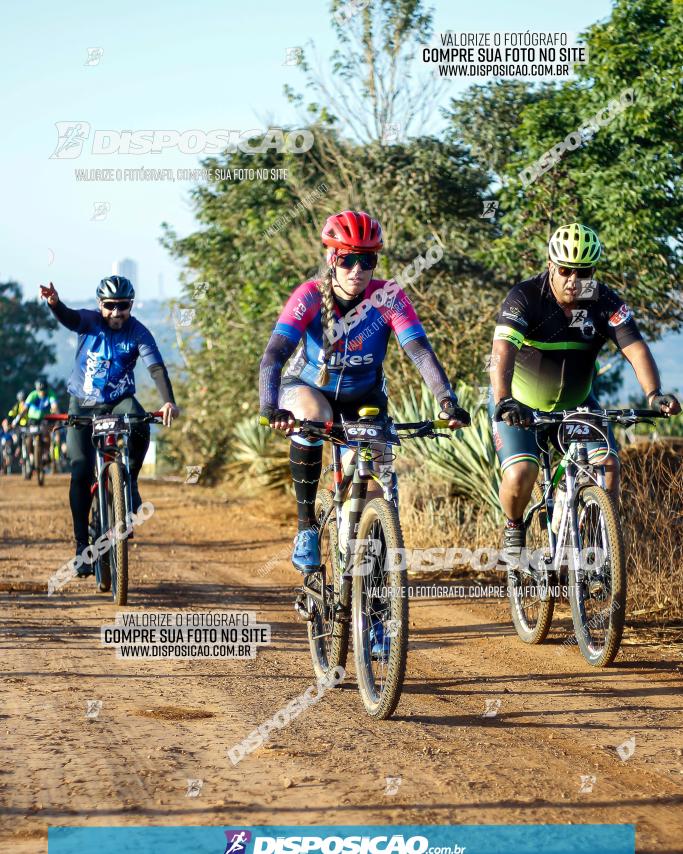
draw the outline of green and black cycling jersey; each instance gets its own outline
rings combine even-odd
[[[556,411],[581,405],[591,392],[596,358],[606,341],[610,340],[621,350],[630,344],[642,339],[632,312],[619,295],[602,283],[597,283],[590,297],[578,300],[569,317],[553,296],[547,271],[512,287],[503,303],[497,322],[494,339],[509,341],[519,349],[515,362],[511,391],[514,398],[531,407],[543,411]]]

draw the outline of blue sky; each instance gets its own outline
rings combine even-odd
[[[77,160],[49,159],[57,140],[55,122],[83,121],[100,130],[254,128],[273,123],[295,123],[296,116],[282,94],[284,83],[303,89],[303,76],[297,67],[284,65],[286,49],[314,40],[319,56],[328,55],[335,45],[327,2],[259,0],[245,3],[198,0],[194,3],[166,2],[99,4],[88,2],[27,2],[5,6],[0,41],[3,59],[1,96],[4,133],[2,227],[0,231],[0,278],[15,278],[29,291],[51,278],[66,301],[76,302],[90,296],[98,280],[111,269],[111,262],[127,256],[138,261],[140,296],[158,297],[158,275],[163,274],[166,296],[177,295],[177,268],[158,241],[164,219],[184,235],[195,228],[187,197],[188,183],[90,183],[75,181],[74,168],[193,168],[200,157],[175,153],[140,156],[82,154]],[[435,31],[538,30],[573,33],[610,14],[608,0],[577,0],[570,4],[492,0],[468,3],[435,2]],[[98,65],[85,65],[89,47],[102,47],[103,53]],[[92,220],[95,203],[108,202],[109,212],[104,220]],[[453,82],[443,101],[464,87]]]

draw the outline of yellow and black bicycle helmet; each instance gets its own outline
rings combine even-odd
[[[598,236],[592,229],[579,223],[572,223],[558,228],[549,241],[548,251],[550,259],[557,264],[581,268],[593,267],[601,257],[602,249]]]

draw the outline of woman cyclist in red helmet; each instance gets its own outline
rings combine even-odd
[[[359,405],[376,406],[384,416],[387,410],[386,385],[382,366],[392,330],[437,400],[452,429],[470,424],[470,415],[460,407],[445,373],[434,353],[409,298],[395,283],[371,278],[383,245],[381,225],[365,212],[345,211],[328,218],[322,231],[322,241],[327,250],[326,263],[319,278],[301,283],[291,294],[275,326],[260,365],[260,414],[267,417],[272,427],[288,432],[294,419],[333,420],[357,418]],[[305,574],[319,568],[320,558],[318,540],[315,530],[314,504],[322,463],[322,442],[293,435],[290,447],[290,467],[297,501],[298,527],[292,560],[295,567]],[[298,352],[282,376],[283,367],[299,344]]]

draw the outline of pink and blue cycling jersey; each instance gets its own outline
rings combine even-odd
[[[365,291],[361,303],[349,312],[344,313],[335,301],[335,342],[334,351],[328,363],[330,381],[319,389],[341,400],[354,398],[381,384],[383,379],[382,363],[386,355],[390,335],[393,330],[401,347],[416,339],[425,337],[425,332],[408,297],[396,283],[372,279]],[[295,346],[301,342],[301,347],[286,372],[285,377],[296,377],[306,384],[316,387],[316,378],[322,364],[323,346],[323,332],[321,314],[321,296],[315,281],[311,280],[301,284],[292,292],[273,330],[273,335],[283,336]]]

